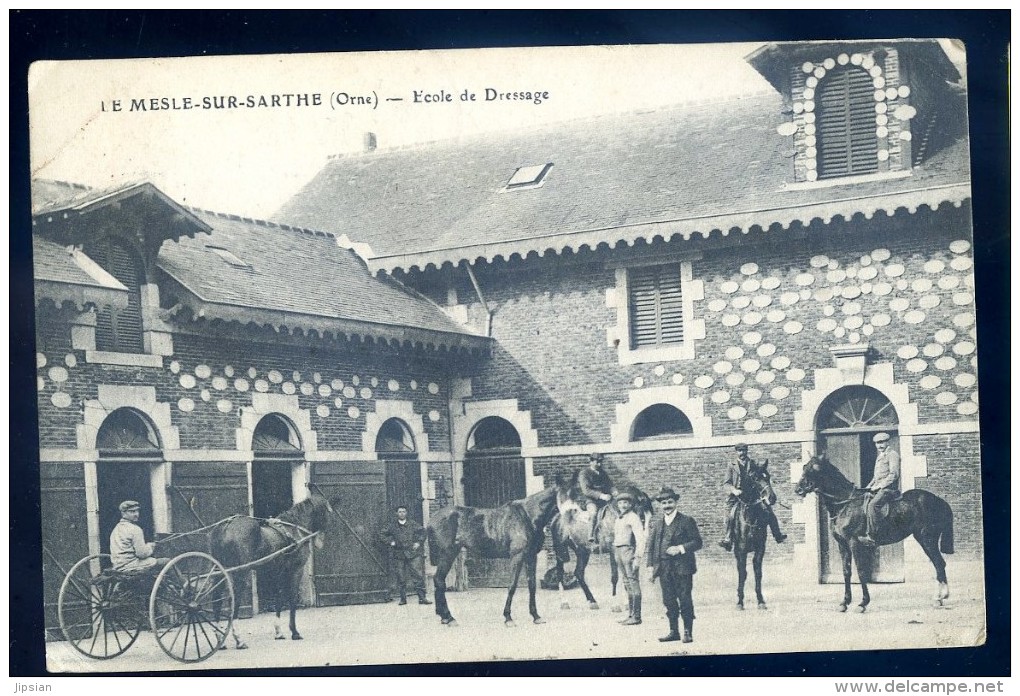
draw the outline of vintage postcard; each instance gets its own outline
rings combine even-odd
[[[968,647],[984,644],[985,620],[971,189],[964,48],[954,39],[462,50],[34,63],[30,73],[32,210],[46,660],[52,672],[239,669]]]

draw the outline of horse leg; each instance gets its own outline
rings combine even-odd
[[[435,604],[435,613],[441,617],[442,624],[450,626],[456,626],[456,621],[450,612],[446,597],[446,579],[457,556],[457,549],[440,554],[440,558],[434,578]]]
[[[615,613],[622,613],[623,609],[622,602],[617,594],[617,590],[619,579],[619,570],[615,553],[615,549],[608,554],[609,557],[613,603],[610,610]]]
[[[934,600],[935,606],[943,606],[943,601],[949,597],[949,591],[948,582],[946,574],[946,563],[944,558],[939,549],[937,536],[929,534],[915,533],[914,537],[922,548],[935,568],[938,587]]]
[[[737,597],[736,610],[744,610],[744,589],[747,575],[746,564],[746,554],[741,545],[735,547],[733,552],[737,569]]]
[[[536,595],[537,583],[536,579],[537,565],[537,555],[538,549],[534,553],[528,552],[525,560],[526,568],[528,575],[529,603],[529,611],[535,624],[541,624],[546,622],[539,615],[537,609]]]
[[[237,620],[239,615],[240,605],[240,597],[246,596],[245,589],[251,587],[250,576],[248,572],[242,572],[236,576],[240,592],[236,593],[236,598],[233,610],[233,619],[231,627],[231,631],[235,644],[235,649],[242,650],[249,647],[239,636],[237,630]],[[257,607],[253,607],[253,614],[257,614]],[[226,650],[226,641],[221,648]],[[216,612],[218,616],[219,611],[217,606]]]
[[[864,613],[870,602],[870,596],[866,581],[866,579],[870,573],[870,557],[869,550],[867,550],[859,544],[855,544],[852,548],[853,554],[853,558],[857,565],[858,578],[861,586],[862,599],[858,607],[858,613]]]
[[[506,627],[511,627],[515,626],[511,616],[511,609],[513,597],[515,593],[521,571],[524,564],[523,552],[513,561],[512,581],[509,587],[503,613]]]
[[[303,567],[303,563],[291,579],[288,589],[289,613],[289,627],[292,640],[301,640],[303,639],[296,627],[296,614],[300,598],[300,577]]]
[[[834,537],[837,543],[841,558],[844,583],[844,596],[840,606],[840,611],[845,612],[852,599],[851,587],[852,557],[849,542],[840,538]]]
[[[590,557],[590,551],[584,546],[578,548],[576,555],[575,576],[587,600],[590,609],[594,610],[598,610],[599,606],[586,582],[585,575],[586,567]]]
[[[767,610],[767,605],[762,592],[763,562],[765,553],[766,537],[763,535],[760,542],[755,549],[752,559],[752,564],[754,573],[756,597],[759,610]]]
[[[275,588],[274,595],[274,607],[276,619],[274,625],[274,636],[275,640],[285,640],[286,638],[281,628],[280,620],[282,611],[284,604],[284,591],[281,583],[279,587]]]

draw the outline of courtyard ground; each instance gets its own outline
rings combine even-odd
[[[567,593],[572,608],[564,609],[556,592],[539,589],[538,608],[546,623],[534,626],[527,611],[527,588],[519,589],[514,602],[515,628],[504,627],[501,614],[506,591],[497,589],[476,589],[448,594],[450,607],[459,624],[455,627],[442,626],[432,606],[385,604],[303,609],[298,611],[298,626],[304,641],[272,640],[275,615],[265,614],[239,622],[238,629],[251,647],[247,650],[225,649],[200,664],[188,665],[175,662],[162,653],[151,634],[145,631],[128,653],[107,662],[83,658],[62,641],[47,644],[47,667],[53,672],[125,672],[147,670],[282,668],[420,663],[774,653],[976,646],[984,642],[985,618],[982,565],[977,561],[949,562],[951,596],[942,608],[935,608],[932,601],[936,588],[931,566],[906,567],[906,583],[871,585],[872,604],[866,613],[838,613],[837,606],[842,595],[841,585],[818,585],[813,578],[790,577],[781,563],[766,563],[764,588],[769,610],[756,610],[750,585],[746,611],[734,609],[736,573],[731,563],[700,561],[694,593],[697,616],[693,644],[661,643],[656,639],[668,631],[657,585],[644,580],[644,624],[630,628],[616,624],[623,616],[612,612],[605,558],[596,558],[590,571],[591,586],[602,607],[597,611],[588,609],[579,589]],[[855,605],[859,598],[859,587],[854,585]]]

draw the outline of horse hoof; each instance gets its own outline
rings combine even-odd
[[[845,604],[840,604],[839,607],[839,611],[842,613],[847,611],[847,605]]]
[[[248,649],[248,645],[247,644],[243,642],[239,642],[236,646],[237,651],[238,650],[243,650]]]
[[[517,626],[513,620],[506,620],[505,623],[505,627],[509,628],[513,628]]]
[[[546,623],[545,619],[544,619],[540,617],[537,617],[533,619],[533,623],[537,625],[544,624]]]
[[[859,605],[857,608],[857,613],[861,613],[862,614],[866,612],[867,606],[865,605]]]
[[[296,633],[292,635],[291,639],[294,640],[303,640],[303,637],[299,634]]]
[[[560,606],[561,611],[562,610],[569,610],[570,608],[570,603],[568,602],[562,602]]]
[[[273,639],[278,640],[284,640],[286,639],[285,636],[281,635],[278,635]]]
[[[616,605],[611,608],[612,613],[622,613],[623,609],[621,605]]]
[[[759,602],[757,606],[758,610],[767,610],[768,608],[766,603],[764,602]]]
[[[739,602],[735,605],[735,609],[738,611],[743,611],[745,608],[743,603]]]
[[[589,605],[589,609],[592,610],[599,610],[600,608],[599,604],[596,602],[590,602]]]
[[[935,599],[934,605],[937,609],[944,606],[943,600],[939,599]]]

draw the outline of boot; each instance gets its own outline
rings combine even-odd
[[[428,599],[423,591],[418,593],[418,601],[419,605],[429,605],[433,603]]]
[[[679,641],[682,639],[678,628],[678,618],[670,618],[669,623],[670,631],[668,635],[658,638],[659,642],[670,642]]]
[[[407,604],[407,599],[405,594],[401,594],[398,604],[402,606]]]
[[[725,537],[717,543],[718,545],[727,551],[732,551],[733,543],[731,539],[727,537]]]
[[[639,625],[642,623],[641,612],[641,596],[639,595],[632,598],[632,615],[627,619],[621,623],[628,626]]]

